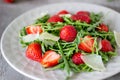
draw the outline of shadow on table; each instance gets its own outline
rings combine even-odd
[[[120,13],[120,7],[107,5],[103,5],[114,10]]]
[[[120,73],[117,74],[106,79],[104,80],[120,80]]]
[[[120,7],[111,7],[110,5],[110,8],[120,13]],[[109,7],[109,6],[108,5],[108,7]]]

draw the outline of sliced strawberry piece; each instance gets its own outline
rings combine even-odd
[[[94,41],[93,37],[89,36],[85,36],[81,41],[79,45],[78,46],[79,49],[89,53],[91,53],[93,49],[94,45]]]
[[[89,16],[91,14],[87,11],[79,11],[75,14],[80,15],[85,15]]]
[[[64,14],[68,14],[70,13],[66,10],[61,10],[61,11],[56,14],[59,15]]]
[[[8,3],[13,3],[15,1],[13,0],[3,0]]]
[[[47,50],[43,56],[41,63],[43,66],[44,67],[50,67],[54,66],[58,64],[61,57],[61,56],[54,51],[53,50],[49,50],[48,52]]]
[[[101,45],[102,45],[101,51],[105,52],[114,51],[114,50],[111,44],[108,40],[105,39],[101,41]]]
[[[82,22],[90,23],[91,20],[89,16],[87,15],[80,15],[74,14],[76,15],[72,15],[71,18],[71,19],[76,21],[77,20],[81,21]]]
[[[102,23],[102,24],[99,25],[99,27],[97,27],[98,31],[103,31],[108,32],[109,30],[108,26]]]
[[[26,30],[27,34],[31,34],[42,33],[43,31],[41,27],[39,26],[31,26],[33,25],[26,27]]]
[[[55,16],[50,17],[47,22],[51,23],[54,22],[63,22],[63,19],[57,15],[53,15]]]
[[[92,49],[85,43],[80,43],[78,47],[80,49],[86,52],[91,53],[92,51]]]
[[[70,42],[74,41],[75,37],[76,39],[77,32],[75,28],[73,27],[75,26],[67,25],[63,27],[60,32],[60,39],[66,41],[66,42]]]
[[[82,64],[84,64],[83,60],[81,58],[82,54],[78,52],[79,53],[74,53],[72,57],[72,59],[73,63],[77,65]]]
[[[40,62],[42,58],[42,52],[41,45],[37,43],[31,43],[27,48],[26,53],[26,57],[27,57],[32,60]]]

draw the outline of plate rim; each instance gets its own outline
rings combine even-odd
[[[13,21],[8,24],[8,25],[4,30],[1,37],[0,41],[0,45],[1,53],[5,60],[14,70],[27,77],[32,79],[39,80],[43,80],[41,79],[36,77],[28,74],[20,70],[16,67],[9,61],[5,55],[4,51],[2,45],[3,47],[2,41],[3,43],[4,36],[6,32],[11,26],[15,21],[24,15],[28,13],[38,9],[42,7],[50,6],[55,5],[69,4],[79,4],[77,3],[87,5],[96,6],[109,10],[114,12],[120,15],[120,13],[115,10],[112,9],[105,6],[93,3],[79,2],[68,2],[70,3],[64,2],[65,3],[61,2],[60,3],[56,3],[48,4],[47,6],[47,4],[40,6],[37,7],[29,10],[25,12],[24,12],[14,19],[13,20]],[[112,74],[112,75],[104,77],[105,78],[101,78],[101,79],[105,79],[110,77],[120,72],[120,71],[118,72]]]

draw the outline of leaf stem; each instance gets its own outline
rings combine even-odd
[[[66,70],[69,76],[70,73],[70,67],[68,62],[64,54],[61,46],[59,42],[57,41],[58,46],[60,50],[60,53],[63,58],[65,66],[65,70]]]

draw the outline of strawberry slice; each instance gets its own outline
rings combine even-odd
[[[79,11],[75,14],[80,15],[85,15],[89,16],[91,14],[87,11]]]
[[[58,64],[61,57],[61,56],[54,51],[53,50],[49,50],[48,52],[47,50],[43,56],[41,63],[43,66],[44,67],[50,67],[54,66]]]
[[[94,45],[94,41],[93,37],[89,36],[84,36],[86,37],[82,38],[80,44],[78,46],[79,49],[89,53],[91,53],[93,49]]]
[[[78,53],[74,53],[72,57],[72,59],[73,63],[77,65],[82,64],[84,63],[82,59],[81,58],[82,55],[79,51]]]
[[[91,20],[89,16],[87,15],[79,15],[75,14],[71,16],[71,19],[75,21],[78,20],[82,22],[90,23]]]
[[[77,32],[75,28],[73,27],[75,26],[67,25],[63,27],[60,32],[60,39],[66,41],[66,42],[70,42],[74,41],[75,37],[76,39]]]
[[[63,19],[57,15],[53,15],[55,16],[50,17],[47,22],[51,23],[56,22],[63,22]]]
[[[70,13],[66,10],[61,10],[61,11],[56,14],[59,15],[64,14],[68,14]]]
[[[102,24],[99,25],[99,27],[97,27],[98,31],[103,31],[108,32],[109,30],[108,26],[102,23]]]
[[[33,25],[26,27],[26,30],[27,34],[31,34],[42,33],[43,31],[41,27],[39,26],[31,26]]]
[[[27,48],[26,53],[26,57],[27,57],[32,60],[40,62],[42,58],[42,52],[41,45],[37,43],[31,43]]]
[[[101,41],[101,45],[102,45],[101,51],[105,52],[114,51],[114,50],[111,44],[108,40],[105,39]]]

